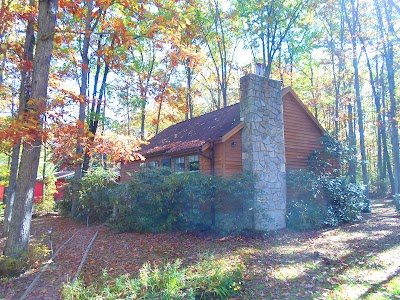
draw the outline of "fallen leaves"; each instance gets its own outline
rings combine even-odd
[[[237,257],[245,263],[245,274],[237,299],[316,299],[357,298],[377,284],[383,289],[390,289],[384,281],[399,267],[398,254],[400,250],[400,223],[397,215],[390,206],[381,206],[363,222],[343,226],[339,229],[326,229],[305,233],[293,232],[285,230],[270,234],[264,239],[203,237],[188,233],[173,233],[151,234],[128,233],[116,234],[103,226],[90,227],[88,231],[99,230],[99,235],[88,256],[82,275],[85,283],[91,283],[99,279],[105,270],[113,277],[125,274],[136,276],[144,263],[162,262],[179,258],[184,266],[192,266],[208,255],[223,255],[227,257]],[[81,239],[74,242],[51,266],[51,272],[44,276],[46,283],[33,295],[58,295],[60,284],[73,277],[90,237],[86,238],[82,235]],[[87,230],[84,226],[65,218],[53,217],[33,219],[32,237],[41,237],[51,226],[54,230],[54,244],[55,250],[79,228],[83,231]],[[32,272],[0,284],[0,298],[13,299],[19,296],[36,275]]]

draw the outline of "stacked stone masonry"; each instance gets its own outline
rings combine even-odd
[[[241,118],[244,123],[244,127],[242,133],[242,153],[243,171],[253,174],[256,178],[256,196],[252,203],[249,205],[249,209],[253,210],[253,228],[256,230],[267,231],[280,229],[285,227],[286,201],[285,154],[283,112],[283,107],[280,82],[256,75],[250,74],[243,77],[240,82],[241,104]]]

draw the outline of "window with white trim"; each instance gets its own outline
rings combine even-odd
[[[179,158],[175,158],[174,163],[174,171],[177,172],[184,172],[185,170],[185,161],[184,157],[177,157]]]
[[[191,171],[199,171],[199,155],[190,155],[192,156],[188,156],[188,170]]]

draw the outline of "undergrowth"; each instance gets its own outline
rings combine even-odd
[[[3,255],[0,255],[0,277],[11,277],[16,276],[31,268],[38,267],[49,255],[50,251],[46,245],[42,244],[38,244],[30,247],[28,251],[22,254],[21,258],[14,258]]]
[[[86,286],[79,280],[72,285],[68,284],[64,285],[62,293],[63,299],[71,300],[76,299],[189,299],[229,299],[240,289],[244,266],[243,262],[238,257],[232,256],[225,258],[217,258],[212,256],[203,259],[199,263],[189,266],[183,266],[181,261],[178,259],[172,262],[166,262],[160,265],[147,263],[142,266],[137,277],[133,278],[126,275],[113,279],[105,272],[100,280],[96,283]]]

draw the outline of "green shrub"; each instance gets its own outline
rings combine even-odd
[[[54,212],[56,207],[56,202],[55,202],[53,197],[52,196],[48,198],[46,196],[45,199],[40,203],[38,203],[34,205],[34,213],[42,215],[45,214],[52,212]]]
[[[241,282],[243,275],[244,265],[238,257],[218,258],[211,256],[207,256],[197,264],[192,266],[183,267],[180,260],[172,262],[167,262],[161,265],[147,263],[143,265],[136,278],[131,278],[126,275],[113,279],[105,273],[100,281],[89,286],[84,286],[81,281],[74,282],[74,285],[64,285],[62,294],[64,299],[165,299],[228,299],[234,295],[236,291],[240,289]]]
[[[245,199],[250,199],[253,194],[253,182],[250,176],[236,176],[228,179],[216,176],[211,176],[196,172],[180,173],[171,173],[170,169],[160,168],[146,168],[132,174],[132,179],[129,183],[121,184],[114,192],[118,209],[115,217],[109,223],[119,231],[158,232],[170,230],[207,230],[215,227],[215,214],[222,209],[232,208],[229,212],[237,218],[244,214],[243,203]],[[239,218],[237,225],[241,229]]]
[[[366,198],[362,186],[349,182],[349,179],[343,176],[333,178],[321,177],[321,185],[324,190],[325,194],[329,200],[328,209],[324,223],[329,226],[336,226],[341,223],[347,223],[359,220],[361,217],[360,213],[363,209]]]
[[[3,222],[4,220],[5,211],[6,205],[2,202],[0,202],[0,222]]]
[[[31,246],[27,252],[23,254],[21,258],[15,258],[9,257],[2,255],[0,257],[0,277],[7,276],[14,276],[18,275],[22,273],[26,270],[33,267],[38,267],[44,260],[49,255],[50,251],[47,246],[42,244],[37,244],[39,245]]]
[[[309,198],[305,199],[297,199],[288,203],[287,212],[287,226],[294,229],[301,230],[307,230],[316,229],[320,228],[323,224],[323,208],[320,203],[314,199]]]
[[[320,228],[323,224],[323,217],[325,204],[315,176],[312,172],[301,170],[293,170],[287,173],[287,227],[298,230],[308,230]]]
[[[68,215],[71,213],[71,206],[73,197],[77,198],[78,206],[76,215],[72,216],[78,219],[85,219],[89,217],[93,220],[105,221],[112,216],[114,201],[115,201],[114,192],[117,185],[117,180],[118,174],[113,171],[100,168],[88,171],[83,178],[77,183],[72,180],[65,187],[63,198],[58,204],[58,208],[61,214]],[[74,195],[73,187],[75,183],[79,187],[78,192]]]
[[[26,259],[18,259],[1,255],[0,258],[0,276],[15,276],[20,274],[25,271],[28,266]]]
[[[361,213],[365,200],[365,196],[362,186],[351,183],[347,177],[343,176],[334,176],[315,174],[314,172],[302,170],[289,171],[287,176],[288,194],[287,217],[288,227],[299,230],[317,229],[323,226],[336,226],[342,223],[346,223],[356,221],[361,218]]]
[[[61,199],[60,200],[56,202],[56,208],[61,215],[65,216],[69,216],[71,212],[72,202],[73,193],[72,188],[72,183],[70,180],[67,184],[62,187],[64,192]]]

